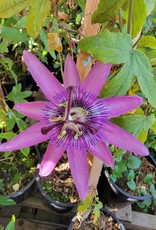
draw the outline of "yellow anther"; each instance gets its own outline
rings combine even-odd
[[[66,133],[66,130],[62,130],[60,134],[58,136],[59,139],[66,135],[67,131]]]
[[[62,120],[62,117],[60,115],[59,117],[49,118],[49,121],[52,122],[58,121]]]
[[[78,110],[86,115],[88,115],[88,111],[87,111],[81,107],[77,107]]]
[[[74,138],[76,141],[79,137],[80,136],[84,133],[81,131],[80,132],[75,134]]]

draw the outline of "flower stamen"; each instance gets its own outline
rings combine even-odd
[[[65,122],[64,121],[60,121],[56,123],[46,127],[42,127],[41,129],[41,133],[44,135],[47,135],[49,131],[53,130],[52,129],[61,125]]]

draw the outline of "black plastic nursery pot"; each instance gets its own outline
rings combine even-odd
[[[101,211],[105,216],[109,216],[112,217],[112,218],[115,223],[116,224],[117,224],[119,230],[126,230],[123,224],[122,223],[113,213],[108,210],[104,208],[102,208]],[[72,227],[75,220],[75,216],[70,223],[68,227],[68,230],[72,230],[73,228]]]
[[[14,193],[7,195],[6,196],[11,199],[12,199],[17,203],[19,203],[23,201],[28,197],[36,192],[36,188],[35,179],[34,177],[25,187]]]
[[[98,193],[101,201],[105,206],[105,203],[108,207],[115,208],[122,208],[130,204],[132,204],[138,201],[142,201],[147,200],[152,198],[152,195],[139,196],[133,195],[125,191],[121,188],[114,182],[111,180],[108,168],[103,167],[101,173],[97,187]],[[154,158],[150,155],[147,158],[150,163],[152,163],[156,168],[156,162]]]
[[[65,203],[52,199],[48,194],[43,188],[41,181],[41,177],[39,175],[39,170],[37,170],[37,173],[36,180],[38,188],[43,198],[43,199],[48,207],[53,210],[59,213],[65,213],[70,212],[73,208],[77,206],[77,202],[73,203]]]
[[[7,197],[14,200],[17,203],[19,203],[25,200],[25,199],[33,194],[35,194],[37,190],[36,180],[35,178],[35,174],[34,176],[24,187],[17,191],[7,195],[4,195]],[[40,162],[40,154],[37,148],[36,147],[32,148],[34,149],[34,151],[36,154],[38,162]],[[37,165],[36,166],[37,168]]]

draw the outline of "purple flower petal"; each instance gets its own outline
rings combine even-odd
[[[111,64],[105,64],[98,61],[97,61],[87,76],[84,80],[81,85],[81,88],[85,91],[93,93],[96,96],[98,96],[100,91],[102,88],[109,74],[111,68]]]
[[[70,86],[79,86],[80,84],[80,80],[79,76],[75,63],[69,54],[68,54],[66,58],[66,60],[64,70],[64,84],[65,88],[69,87]]]
[[[74,181],[75,184],[79,194],[80,198],[80,199],[84,200],[86,198],[88,190],[88,167],[87,154],[84,148],[82,151],[81,151],[74,148],[70,146],[67,150],[68,161],[69,161],[71,171]]]
[[[42,109],[45,107],[46,103],[46,102],[39,101],[37,102],[24,102],[16,104],[14,107],[15,110],[33,119],[40,120],[42,119],[41,112],[42,114]]]
[[[106,144],[107,143],[114,145],[118,147],[129,151],[135,153],[139,155],[143,155],[144,156],[149,155],[149,152],[147,148],[137,139],[125,130],[121,128],[115,124],[112,123],[108,121],[104,124],[103,129],[103,140]]]
[[[103,101],[103,105],[107,107],[108,105],[108,115],[107,117],[108,119],[114,117],[119,116],[133,110],[137,108],[142,104],[143,100],[143,98],[136,96],[120,96],[116,97],[99,99]]]
[[[46,151],[40,166],[39,175],[42,176],[48,176],[52,171],[61,157],[65,150],[64,148],[60,148],[56,147],[57,146],[53,143],[49,143]]]
[[[98,158],[109,166],[112,167],[114,167],[114,161],[111,153],[108,148],[104,142],[100,142],[100,140],[94,148],[94,146],[90,146],[89,148],[89,152]]]
[[[40,62],[38,58],[31,53],[27,51],[23,51],[23,54],[24,60],[32,76],[45,95],[50,101],[54,101],[54,100],[53,96],[64,91],[64,88],[51,72]]]
[[[41,128],[46,125],[42,122],[38,122],[25,130],[10,140],[0,145],[0,152],[3,152],[17,150],[28,147],[32,146],[45,141],[49,139],[49,136],[47,135],[42,135],[41,132]]]

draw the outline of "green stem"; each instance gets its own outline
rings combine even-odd
[[[62,53],[58,52],[60,61],[60,68],[63,81],[64,79],[64,74],[63,70],[62,59],[61,54]]]
[[[121,11],[121,7],[119,10],[119,27],[121,33],[122,31],[122,20]]]
[[[131,34],[132,28],[132,22],[133,12],[134,0],[129,0],[129,9],[128,22],[128,31],[127,29],[128,34]]]

